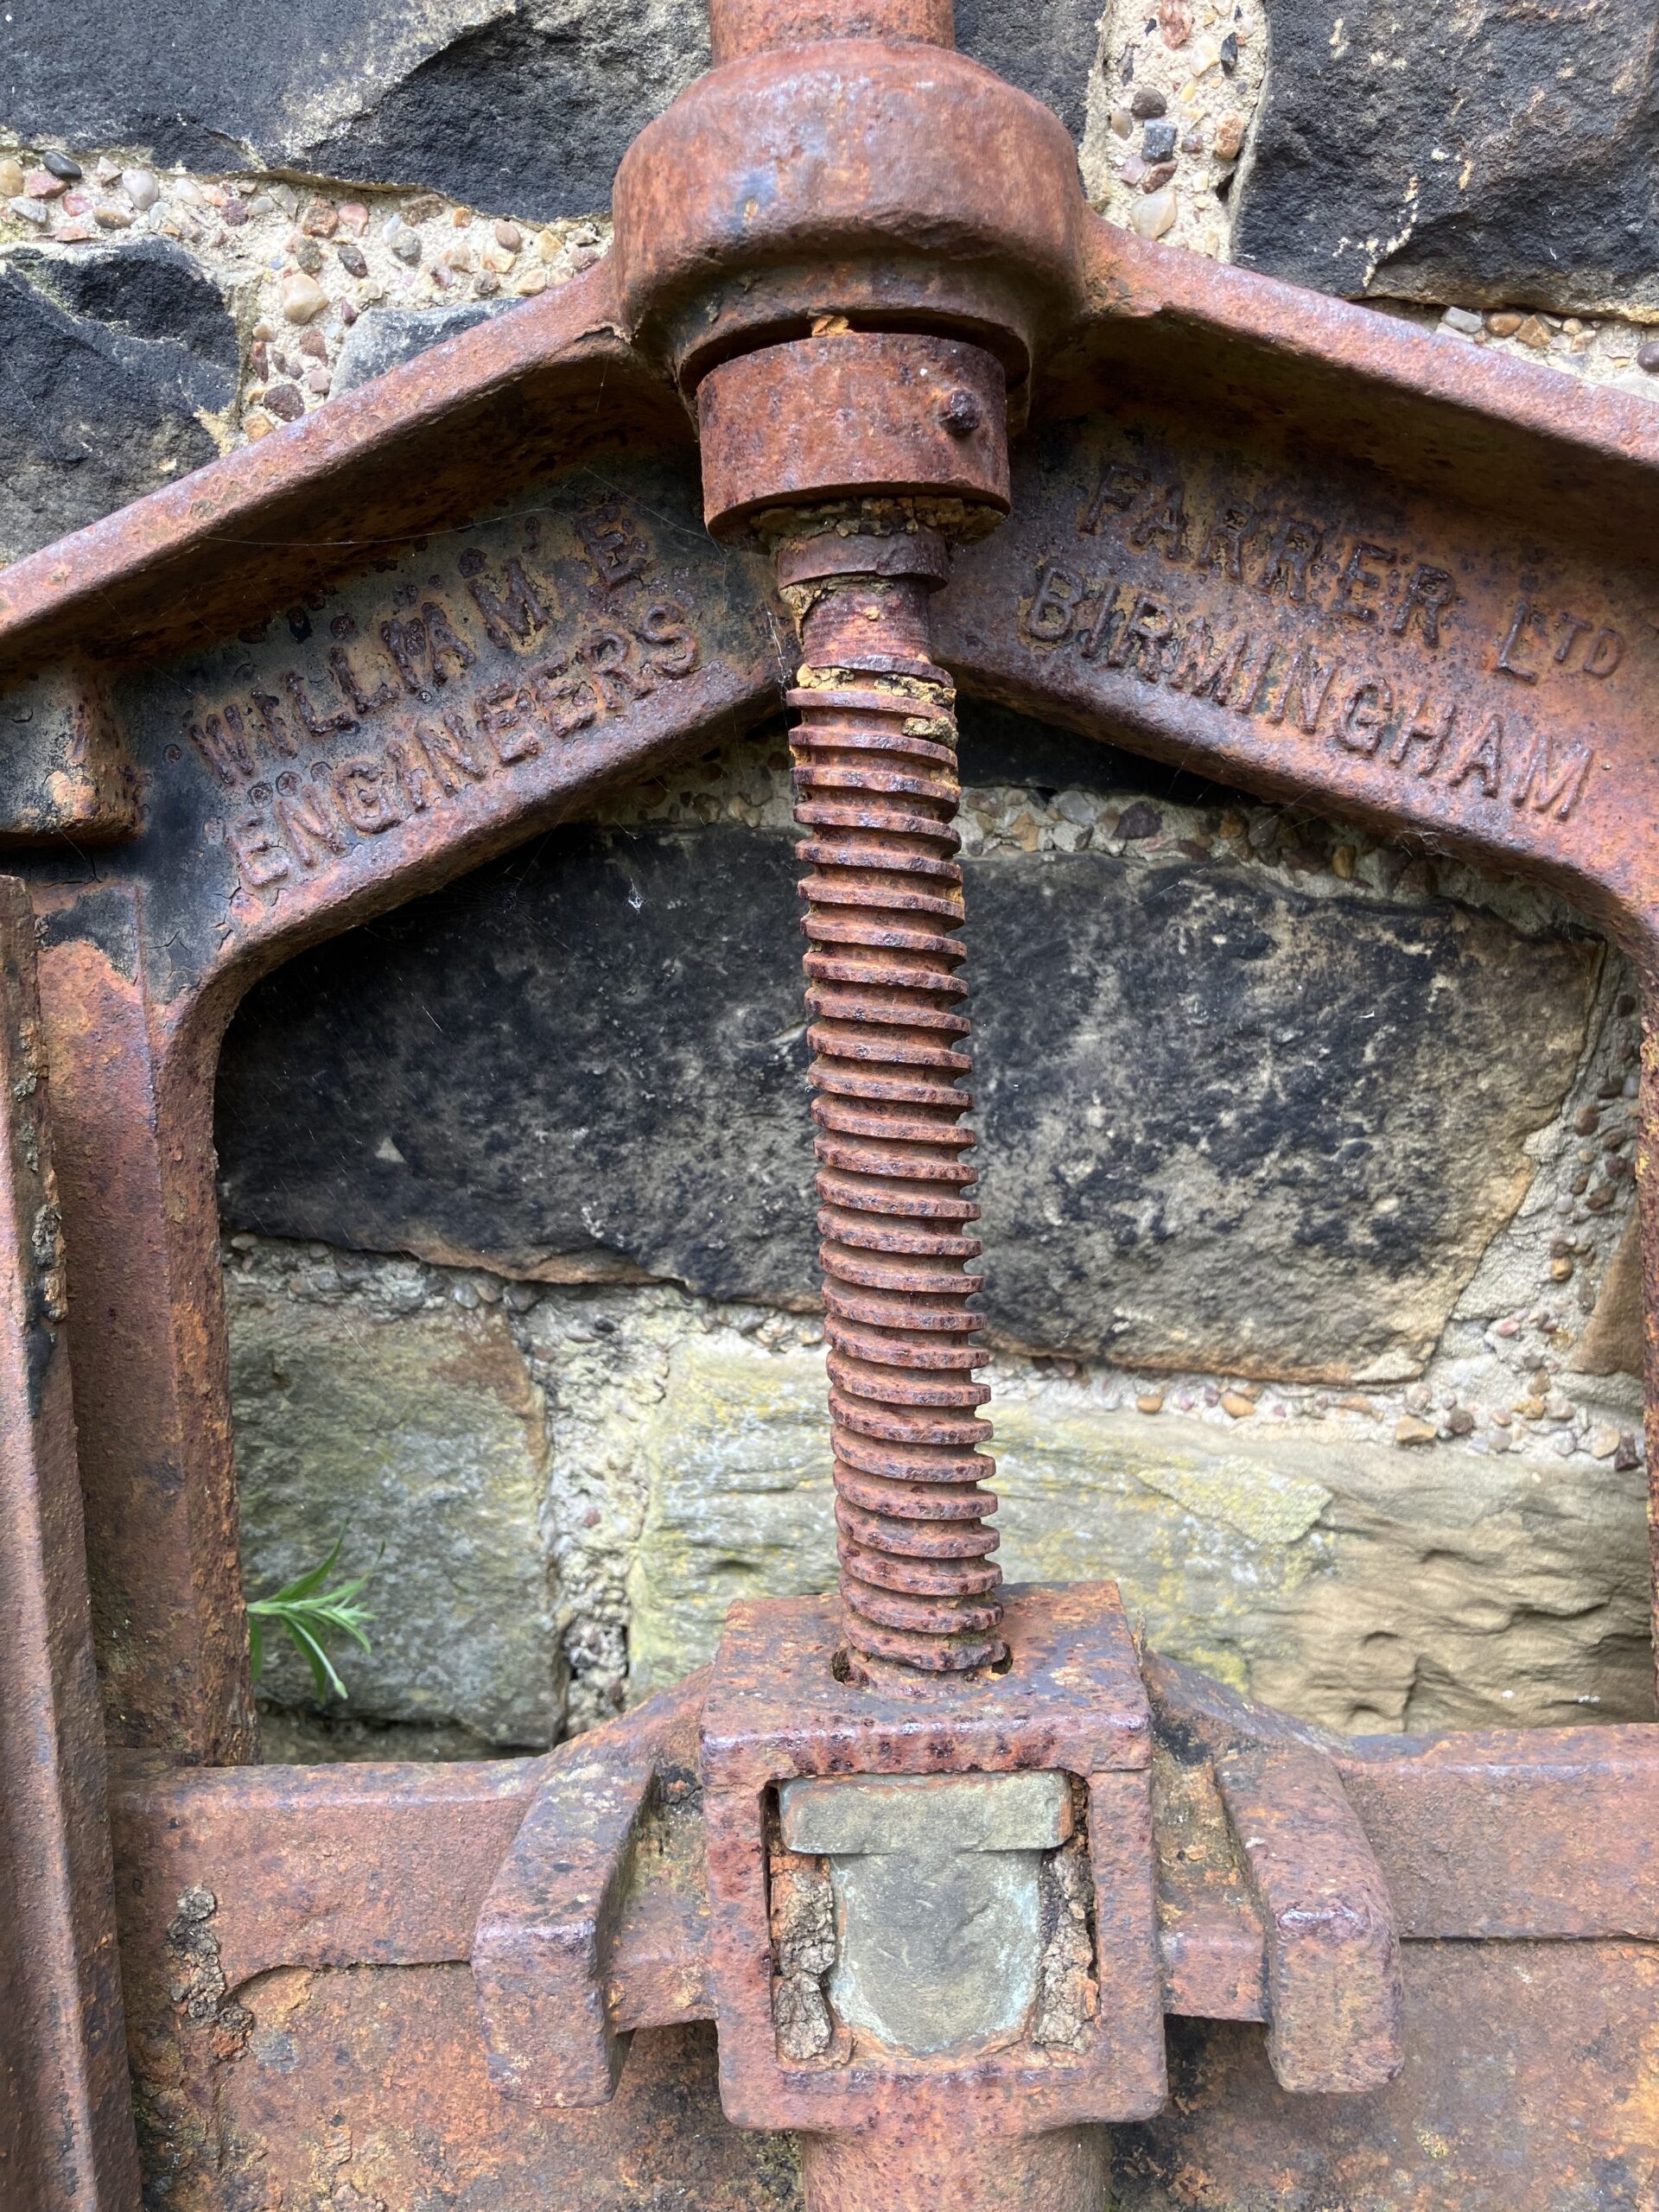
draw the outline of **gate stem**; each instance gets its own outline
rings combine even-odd
[[[786,543],[779,564],[801,607],[803,664],[788,702],[798,715],[792,739],[803,880],[813,1103],[841,1588],[851,1672],[899,1688],[985,1668],[1004,1656],[988,1478],[990,1425],[976,1412],[991,1393],[974,1375],[988,1358],[969,1302],[980,1282],[968,1113],[974,1101],[958,1084],[970,1069],[959,932],[963,918],[953,685],[928,651],[927,597],[946,572],[947,549],[931,531],[892,537],[829,535]]]
[[[1097,2212],[1106,2201],[1108,2139],[1103,2128],[1084,2126],[1023,2137],[996,2137],[957,2130],[910,2133],[888,2128],[855,2134],[803,2134],[800,2139],[806,2212]]]

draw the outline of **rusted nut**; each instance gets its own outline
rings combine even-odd
[[[713,364],[739,351],[804,334],[827,313],[870,323],[950,330],[996,353],[1017,385],[1046,333],[1070,322],[1081,302],[1077,259],[1084,211],[1071,137],[1052,112],[963,55],[873,40],[840,39],[737,60],[696,82],[646,129],[623,159],[614,187],[614,265],[622,319],[641,350],[671,369],[688,394]]]
[[[832,500],[879,496],[955,502],[1005,515],[1010,505],[1004,374],[999,360],[979,347],[942,338],[889,333],[848,333],[767,347],[722,364],[705,378],[697,396],[706,518],[715,536],[731,536],[764,508],[803,508]],[[963,421],[963,405],[975,413],[973,426]]]
[[[779,585],[786,588],[843,577],[913,578],[933,588],[944,585],[950,576],[950,554],[944,541],[932,530],[912,529],[887,535],[855,534],[831,528],[811,536],[782,542],[776,550],[775,571]]]

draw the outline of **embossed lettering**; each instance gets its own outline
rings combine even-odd
[[[1083,533],[1097,535],[1107,512],[1127,512],[1147,487],[1150,479],[1146,470],[1132,464],[1112,462],[1103,468],[1096,493],[1079,526]]]
[[[297,757],[298,747],[279,711],[280,702],[274,696],[256,691],[251,695],[251,702],[259,721],[263,732],[274,751],[283,757],[291,760]]]
[[[1404,766],[1414,747],[1421,746],[1424,750],[1415,764],[1417,774],[1424,778],[1434,773],[1455,724],[1456,707],[1449,703],[1437,712],[1428,694],[1422,694],[1413,714],[1402,721],[1399,734],[1388,758],[1395,767]]]
[[[643,643],[655,649],[645,657],[646,665],[659,676],[677,681],[694,673],[701,664],[700,647],[685,611],[671,602],[660,602],[649,607],[639,625],[637,632]]]
[[[1046,563],[1039,574],[1036,590],[1027,608],[1022,607],[1020,626],[1028,639],[1050,644],[1062,640],[1069,634],[1084,586],[1082,581],[1054,563]]]
[[[1253,671],[1247,666],[1243,672],[1243,681],[1236,684],[1231,704],[1234,712],[1242,715],[1249,715],[1258,711],[1265,697],[1273,664],[1278,651],[1277,644],[1269,639],[1266,643],[1261,659]]]
[[[1394,636],[1402,639],[1408,634],[1414,618],[1418,621],[1425,643],[1433,648],[1440,645],[1440,620],[1459,597],[1453,577],[1447,571],[1427,563],[1420,563],[1412,574],[1390,629]]]
[[[1079,575],[1047,563],[1038,569],[1032,599],[1020,603],[1022,629],[1034,613],[1040,643],[1070,645],[1080,660],[1095,658],[1099,640],[1110,639],[1098,657],[1107,666],[1266,725],[1316,737],[1323,731],[1348,753],[1380,762],[1488,802],[1503,799],[1564,821],[1585,794],[1594,757],[1583,747],[1533,736],[1462,694],[1415,685],[1406,691],[1364,664],[1347,675],[1344,658],[1305,632],[1300,641],[1237,627],[1226,631],[1209,614],[1179,610],[1160,594]],[[1439,644],[1439,622],[1459,595],[1448,572],[1420,563],[1405,582],[1404,601],[1389,627],[1421,626],[1425,646]],[[1366,540],[1342,571],[1351,597],[1367,596],[1374,628],[1382,618],[1388,561]],[[1574,617],[1569,646],[1576,660],[1589,632]],[[1287,567],[1301,554],[1314,558],[1306,538],[1282,549]],[[1529,601],[1522,609],[1516,636],[1529,628]],[[1614,646],[1603,658],[1617,664]]]
[[[1335,659],[1322,664],[1309,647],[1298,647],[1287,672],[1281,696],[1268,717],[1275,724],[1282,723],[1293,708],[1294,722],[1307,734],[1316,734],[1325,702],[1340,665]]]
[[[442,664],[447,658],[454,659],[457,675],[476,664],[477,653],[455,632],[442,604],[435,600],[423,601],[420,612],[426,635],[429,663],[434,682],[441,685],[448,680]]]
[[[1337,734],[1339,742],[1352,752],[1367,756],[1375,756],[1393,710],[1392,688],[1384,679],[1362,681],[1351,687],[1346,699]]]
[[[1108,579],[1096,585],[1092,580],[1085,588],[1084,598],[1098,594],[1098,605],[1094,619],[1078,633],[1078,649],[1083,657],[1089,659],[1095,658],[1103,639],[1109,646],[1124,616],[1124,610],[1120,602],[1119,587],[1114,580]]]
[[[1173,630],[1173,616],[1167,606],[1151,595],[1143,594],[1138,597],[1128,621],[1109,648],[1106,658],[1108,666],[1125,667],[1134,656],[1137,673],[1146,681],[1157,683],[1162,673],[1160,649]]]
[[[352,829],[366,836],[381,834],[397,825],[403,818],[389,791],[386,772],[381,763],[367,756],[356,756],[337,765],[334,776],[334,793],[342,816]]]
[[[327,854],[341,855],[347,849],[345,838],[321,810],[315,791],[304,786],[291,771],[279,778],[275,807],[277,821],[289,847],[303,868],[315,868]]]
[[[407,692],[428,703],[432,699],[434,674],[429,659],[424,671],[420,664],[428,654],[428,641],[425,626],[417,615],[403,621],[393,618],[381,623],[379,633],[399,672]]]
[[[1558,626],[1564,630],[1565,634],[1554,656],[1555,664],[1561,667],[1567,664],[1579,637],[1591,631],[1594,626],[1592,623],[1569,612],[1565,612],[1558,617]]]
[[[357,716],[362,717],[393,702],[397,696],[395,687],[384,680],[372,693],[365,693],[345,649],[337,645],[328,652],[327,660],[343,698]]]
[[[505,563],[505,590],[499,594],[486,581],[481,572],[472,576],[467,588],[479,610],[489,640],[500,650],[511,650],[514,643],[527,645],[551,618],[518,560],[511,557]]]
[[[1182,486],[1177,481],[1166,487],[1160,503],[1155,503],[1128,529],[1128,543],[1142,550],[1161,538],[1164,558],[1175,563],[1185,558],[1187,520]]]
[[[587,676],[580,671],[571,672],[572,656],[566,656],[532,672],[531,681],[543,702],[554,736],[562,740],[594,722],[600,710],[600,696]]]
[[[234,707],[226,707],[219,714],[206,714],[198,721],[188,721],[184,728],[189,742],[225,788],[234,790],[239,779],[251,779],[255,764],[245,738],[242,719]]]
[[[1209,697],[1224,706],[1243,662],[1251,647],[1249,634],[1241,632],[1228,644],[1215,642],[1205,620],[1200,616],[1190,623],[1178,664],[1168,679],[1170,690],[1188,691],[1193,698]],[[1206,666],[1205,657],[1213,651],[1213,657]]]
[[[474,782],[483,780],[488,770],[475,751],[469,735],[459,715],[447,711],[435,723],[421,725],[418,736],[433,772],[446,791],[453,796],[461,787],[461,778]]]
[[[1222,572],[1233,582],[1243,582],[1242,555],[1244,548],[1256,533],[1261,523],[1253,505],[1237,501],[1225,504],[1211,524],[1200,544],[1195,564],[1200,571],[1213,569],[1219,563]]]
[[[439,793],[427,757],[417,735],[412,731],[406,735],[391,740],[386,746],[386,756],[397,779],[400,788],[410,808],[422,812]]]
[[[298,673],[290,672],[284,678],[285,687],[303,728],[313,740],[321,740],[330,734],[350,731],[358,727],[354,716],[345,708],[330,716],[319,716],[308,696],[304,680]]]
[[[1516,658],[1524,632],[1530,628],[1541,636],[1545,633],[1545,619],[1541,611],[1535,607],[1529,598],[1523,596],[1518,600],[1510,627],[1499,649],[1495,664],[1495,670],[1530,685],[1538,682],[1538,671]]]
[[[1394,551],[1362,539],[1355,542],[1338,582],[1332,603],[1333,611],[1366,624],[1376,622],[1377,606],[1364,594],[1382,590],[1385,580],[1379,569],[1393,567],[1399,557]],[[1366,565],[1370,563],[1380,564],[1378,569]]]
[[[542,748],[540,738],[526,725],[534,710],[531,692],[524,686],[505,682],[480,696],[475,709],[479,728],[487,736],[499,760],[505,766],[540,754]]]
[[[592,672],[607,711],[625,711],[633,700],[648,697],[655,688],[648,677],[636,674],[630,666],[630,640],[616,631],[601,631],[586,639],[578,651]]]
[[[420,599],[416,583],[396,584],[389,606],[384,620],[336,613],[311,664],[268,677],[271,690],[250,690],[237,702],[200,709],[182,725],[188,749],[217,784],[258,810],[213,833],[223,836],[245,886],[263,892],[287,876],[323,868],[361,839],[372,840],[469,792],[499,771],[542,757],[556,738],[569,738],[608,717],[626,718],[666,684],[683,682],[703,664],[694,616],[673,600],[621,599],[612,620],[566,639],[566,649],[527,668],[518,657],[557,614],[556,601],[532,568],[503,556],[490,567],[477,547],[467,547],[458,563],[471,597],[459,622],[437,594]],[[590,554],[620,584],[638,582],[639,543],[619,511],[607,527],[591,532]],[[284,766],[270,784],[257,782],[268,753],[291,763],[304,746],[308,779]],[[428,704],[428,715],[406,720],[397,709],[411,696]],[[344,734],[360,731],[354,752],[342,760]],[[474,603],[490,644],[474,628]]]
[[[1492,713],[1447,780],[1450,787],[1455,789],[1472,775],[1478,778],[1483,796],[1491,799],[1500,796],[1503,767],[1503,726],[1500,717]]]
[[[638,535],[619,503],[613,501],[588,511],[575,520],[576,535],[600,583],[607,589],[613,589],[626,582],[643,578],[650,563],[650,548]]]
[[[1296,518],[1285,518],[1274,535],[1265,569],[1255,587],[1265,597],[1271,597],[1281,582],[1285,588],[1285,595],[1291,603],[1305,604],[1308,596],[1308,575],[1311,566],[1319,556],[1324,543],[1324,531],[1317,523]]]
[[[227,826],[226,835],[245,883],[252,889],[265,888],[280,880],[289,874],[289,861],[273,842],[269,825],[263,816],[255,813]]]
[[[1583,672],[1595,677],[1603,678],[1609,677],[1617,670],[1624,657],[1624,643],[1619,632],[1609,627],[1605,627],[1599,631],[1586,656],[1583,666]]]
[[[1554,809],[1559,820],[1567,821],[1581,791],[1593,758],[1588,749],[1574,744],[1566,747],[1563,758],[1557,761],[1552,734],[1545,730],[1536,737],[1531,754],[1510,792],[1511,804],[1519,810],[1529,800],[1536,811],[1548,812]]]

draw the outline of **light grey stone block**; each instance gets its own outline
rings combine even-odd
[[[879,1777],[791,1783],[780,1792],[781,1833],[791,1850],[828,1856],[835,1903],[836,1954],[828,1988],[835,2016],[855,2034],[912,2056],[965,2055],[1014,2041],[1025,2031],[1038,1994],[1042,1955],[1040,1877],[1043,1852],[1060,1846],[1070,1831],[1070,1784],[1058,1774],[980,1774],[950,1777]]]

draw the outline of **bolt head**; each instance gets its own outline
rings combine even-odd
[[[974,394],[964,389],[958,388],[949,394],[942,403],[939,410],[941,422],[947,431],[955,437],[967,438],[980,428],[983,418],[980,403]]]

